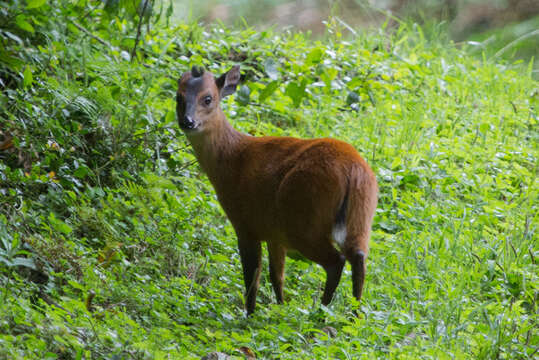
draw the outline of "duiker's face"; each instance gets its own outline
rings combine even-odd
[[[227,73],[217,79],[209,72],[205,72],[201,69],[194,68],[189,72],[184,73],[178,82],[177,99],[177,115],[179,126],[184,132],[188,133],[200,131],[211,125],[212,120],[216,118],[216,113],[219,107],[219,102],[223,97],[233,93],[240,78],[239,71],[239,66],[235,66]]]

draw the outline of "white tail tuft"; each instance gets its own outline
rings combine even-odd
[[[341,249],[343,248],[347,234],[346,225],[343,221],[342,223],[336,223],[333,228],[332,233],[333,240],[338,244]]]

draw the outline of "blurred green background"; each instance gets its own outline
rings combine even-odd
[[[536,60],[539,54],[539,0],[370,0],[227,0],[172,0],[174,4],[174,18],[178,21],[198,21],[204,23],[221,22],[230,26],[252,26],[263,29],[269,27],[291,31],[298,30],[311,32],[313,37],[323,36],[328,19],[339,22],[350,35],[359,28],[383,28],[387,31],[395,29],[400,21],[413,21],[422,24],[444,28],[451,39],[458,43],[469,46],[479,55],[491,59],[503,59],[509,61],[524,61],[527,65],[532,62],[535,78],[539,76],[539,62]]]

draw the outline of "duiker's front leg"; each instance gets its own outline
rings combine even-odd
[[[246,289],[245,296],[245,306],[247,311],[247,315],[250,315],[254,310],[256,302],[256,296],[259,285],[259,281],[261,269],[261,243],[257,240],[251,238],[239,237],[238,239],[239,243],[239,249],[243,270],[244,281]]]

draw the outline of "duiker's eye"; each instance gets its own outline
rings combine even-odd
[[[205,97],[204,97],[203,101],[206,106],[210,105],[212,101],[212,97],[209,95]]]

